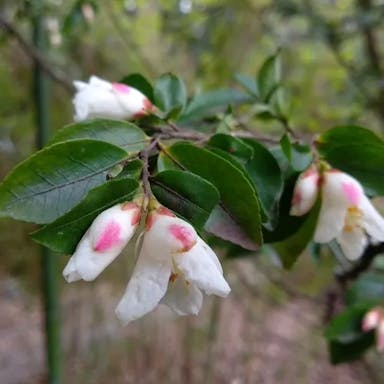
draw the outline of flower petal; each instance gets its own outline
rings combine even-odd
[[[290,215],[297,216],[301,216],[309,212],[309,211],[313,206],[316,200],[318,193],[318,187],[319,175],[316,169],[310,168],[305,172],[300,175],[296,183],[293,194],[291,210],[290,211]]]
[[[322,202],[314,236],[314,241],[320,243],[325,243],[329,242],[340,234],[343,228],[346,214],[347,210],[347,206],[340,205],[336,203],[324,196]]]
[[[364,216],[363,219],[363,225],[368,234],[375,240],[380,241],[384,241],[384,219],[377,211],[368,198],[365,196],[361,199],[360,208],[362,211]]]
[[[76,265],[73,255],[69,260],[66,266],[63,271],[63,275],[66,281],[69,283],[81,280],[82,277],[80,275],[77,271]]]
[[[339,243],[346,258],[352,261],[356,260],[363,254],[364,250],[367,245],[368,241],[363,229],[359,227],[356,227],[352,230],[346,231],[342,231],[340,235],[337,238],[338,243]]]
[[[225,298],[230,293],[230,288],[223,276],[221,271],[217,267],[215,262],[214,262],[210,253],[206,251],[201,242],[198,242],[194,247],[187,252],[176,254],[174,257],[174,261],[178,269],[183,273],[185,280],[193,284],[195,284],[207,294],[214,294]]]
[[[322,201],[314,237],[315,242],[322,243],[326,243],[337,237],[341,232],[344,226],[347,210],[350,203],[348,198],[343,191],[343,183],[350,180],[350,176],[338,171],[329,171],[324,173],[323,177],[322,192]]]
[[[181,315],[198,314],[201,308],[203,300],[203,296],[201,292],[198,287],[194,284],[187,283],[183,278],[179,277],[176,280],[168,285],[168,290],[161,302],[171,308],[176,314]]]
[[[137,262],[124,294],[116,309],[116,314],[121,321],[126,324],[143,316],[154,309],[166,293],[170,275],[171,275],[171,266],[168,258],[158,257],[158,253],[154,254],[151,250],[146,248],[146,240],[144,237],[143,245]]]

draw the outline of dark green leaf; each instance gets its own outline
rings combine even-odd
[[[138,159],[133,159],[135,160],[131,160],[124,165],[119,173],[115,176],[117,178],[115,179],[120,179],[129,177],[134,179],[138,179],[139,178],[142,171],[143,166],[143,162],[142,161]]]
[[[253,149],[253,157],[246,163],[245,167],[255,186],[265,212],[266,212],[270,218],[273,211],[274,211],[283,191],[283,182],[282,173],[278,163],[270,151],[257,141],[252,139],[243,139],[244,142]]]
[[[89,190],[105,182],[108,170],[127,157],[127,152],[120,148],[105,142],[85,139],[55,144],[45,148],[31,156],[12,170],[0,185],[0,216],[38,223],[48,223],[62,215],[80,201]]]
[[[142,75],[138,73],[134,73],[124,77],[120,82],[132,87],[135,88],[141,92],[152,102],[154,102],[154,93],[153,88],[149,81]]]
[[[333,318],[327,327],[324,334],[327,340],[333,340],[341,342],[350,342],[361,335],[362,331],[362,321],[365,314],[370,307],[371,306],[365,305],[359,305],[355,306],[349,307],[345,310]]]
[[[258,86],[254,78],[251,77],[243,74],[237,73],[234,77],[237,82],[241,85],[253,96],[257,98],[259,97],[259,93]]]
[[[347,293],[347,300],[348,304],[353,305],[364,303],[370,303],[373,305],[382,303],[384,300],[384,274],[372,273],[367,273],[359,277],[359,278],[352,286]]]
[[[352,342],[346,342],[331,341],[328,343],[328,347],[330,356],[330,360],[332,364],[337,364],[355,361],[361,358],[364,352],[373,346],[375,341],[374,332],[367,332],[369,333],[362,334],[358,337]]]
[[[122,179],[118,180],[112,180],[90,191],[80,203],[63,216],[30,235],[34,240],[56,252],[68,254],[72,254],[81,238],[96,217],[103,211],[119,203],[132,200],[139,185],[137,181],[132,179]]]
[[[160,173],[151,179],[151,189],[158,201],[165,206],[171,209],[190,222],[194,227],[202,228],[207,220],[212,210],[219,201],[219,193],[215,187],[210,183],[202,178],[190,172],[175,170],[169,170]]]
[[[301,226],[299,230],[291,236],[285,240],[281,242],[273,244],[283,264],[284,268],[291,268],[297,259],[301,254],[312,239],[316,226],[318,216],[320,208],[320,201],[317,201],[316,205],[312,209],[305,221]]]
[[[298,174],[296,173],[289,178],[284,182],[284,187],[278,207],[278,215],[277,213],[278,221],[276,227],[271,230],[271,228],[263,227],[263,235],[265,243],[272,243],[279,242],[288,238],[297,232],[301,226],[305,224],[306,217],[301,217],[291,216],[289,213],[291,208],[291,204],[294,186],[295,185]]]
[[[311,164],[312,160],[312,155],[311,150],[309,146],[304,144],[304,145],[296,142],[292,143],[287,135],[284,135],[281,140],[280,143],[282,149],[289,162],[290,166],[294,172],[301,172],[307,168]]]
[[[205,227],[209,231],[218,236],[249,249],[254,249],[262,243],[261,229],[260,210],[259,204],[253,187],[244,174],[228,161],[214,153],[205,149],[200,148],[188,143],[177,143],[165,150],[169,157],[181,168],[187,170],[200,176],[214,185],[218,190],[221,198],[219,207],[213,211]],[[166,156],[163,152],[160,156]],[[227,230],[231,226],[231,231]]]
[[[49,143],[52,144],[77,139],[93,139],[108,142],[125,149],[129,152],[137,152],[143,149],[148,142],[148,138],[142,130],[134,124],[123,121],[102,119],[97,119],[95,120],[85,121],[68,125],[58,131]]]
[[[227,152],[234,156],[238,159],[244,164],[253,157],[253,152],[252,147],[246,144],[241,140],[228,134],[218,133],[210,138],[207,144],[212,147],[215,147]]]
[[[329,130],[320,137],[317,142],[317,147],[323,158],[333,166],[357,178],[363,185],[366,191],[370,195],[384,195],[384,142],[372,132],[364,128],[356,126],[341,126]]]
[[[258,74],[257,82],[259,87],[259,93],[262,100],[267,102],[273,93],[277,88],[280,82],[281,78],[281,68],[280,56],[279,51],[265,60]]]
[[[169,116],[170,114],[174,117],[180,114],[183,110],[187,102],[187,92],[184,84],[182,80],[178,77],[172,74],[165,74],[155,81],[154,92],[155,104],[165,113]]]
[[[363,305],[346,308],[347,309],[335,317],[326,328],[325,335],[329,343],[329,349],[332,363],[336,364],[338,363],[355,360],[361,356],[363,352],[369,348],[374,342],[374,337],[373,332],[364,333],[361,328],[363,318],[369,307],[369,306]]]
[[[223,111],[230,105],[235,105],[248,103],[252,103],[253,101],[252,97],[244,93],[234,89],[223,89],[219,90],[206,92],[197,95],[191,100],[180,118],[181,121],[189,121],[198,120],[204,117],[213,116],[219,111]]]

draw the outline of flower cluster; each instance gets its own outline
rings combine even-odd
[[[166,304],[175,312],[180,315],[197,314],[202,306],[202,290],[208,295],[214,294],[225,298],[230,293],[230,288],[223,276],[223,271],[217,257],[210,247],[199,237],[193,227],[164,207],[159,207],[148,214],[140,252],[133,272],[124,295],[117,307],[116,312],[121,321],[126,324],[141,317],[151,311],[160,303]],[[81,279],[89,281],[94,279],[117,257],[133,235],[140,221],[140,209],[136,203],[123,203],[108,209],[99,214],[81,240],[63,272],[64,276],[69,283]]]
[[[121,83],[111,83],[95,76],[91,76],[88,83],[80,81],[74,81],[74,85],[77,91],[74,97],[73,102],[75,109],[74,121],[79,121],[100,117],[119,119],[135,119],[140,118],[154,111],[154,107],[147,97],[138,90],[134,88]]]
[[[384,313],[383,309],[379,307],[375,307],[366,313],[363,319],[362,326],[362,331],[367,332],[374,330],[376,330],[376,345],[379,352],[384,352]]]
[[[327,243],[334,239],[339,243],[344,254],[349,260],[356,260],[361,256],[368,243],[369,237],[374,241],[384,241],[384,220],[371,203],[365,194],[360,183],[351,176],[336,169],[327,170],[320,174],[313,165],[299,177],[295,186],[290,214],[296,216],[304,215],[310,211],[319,195],[321,199],[321,206],[313,241],[320,243]]]

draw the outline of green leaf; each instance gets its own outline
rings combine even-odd
[[[223,150],[236,157],[240,162],[245,163],[252,158],[253,154],[252,147],[246,144],[241,140],[228,134],[219,133],[212,136],[207,144],[212,147],[218,148]]]
[[[253,152],[253,157],[246,163],[245,167],[253,182],[256,187],[257,192],[265,212],[266,212],[269,217],[273,214],[283,191],[283,186],[284,186],[282,174],[279,164],[269,150],[255,140],[251,139],[242,139],[246,144],[252,148]]]
[[[154,93],[153,88],[149,81],[142,75],[138,73],[133,73],[126,76],[120,81],[120,82],[127,85],[132,87],[135,88],[141,92],[152,102],[154,102]]]
[[[272,244],[277,252],[281,260],[284,268],[290,269],[293,265],[312,239],[315,231],[319,212],[320,210],[320,203],[319,199],[315,205],[307,216],[304,222],[300,227],[298,231],[291,236],[285,240],[274,244]]]
[[[166,149],[166,154],[163,153],[159,156],[168,156],[181,168],[198,175],[211,183],[216,187],[220,194],[220,203],[214,210],[208,220],[205,229],[219,237],[223,238],[241,246],[247,249],[255,249],[262,243],[260,211],[258,200],[252,185],[239,169],[223,158],[208,150],[200,148],[188,143],[179,142]]]
[[[347,303],[350,305],[362,304],[367,303],[374,305],[382,303],[384,299],[384,274],[375,273],[371,272],[372,273],[366,273],[358,278],[354,283],[347,293]]]
[[[279,85],[281,78],[281,68],[280,51],[267,58],[262,65],[259,71],[257,81],[259,88],[259,92],[261,100],[267,102]]]
[[[155,81],[154,92],[155,104],[168,116],[176,117],[183,111],[185,106],[187,102],[187,93],[186,88],[183,81],[178,77],[173,74],[168,73],[163,75]]]
[[[352,342],[346,342],[330,341],[328,344],[328,348],[330,356],[330,360],[332,364],[338,364],[342,363],[351,362],[360,359],[364,352],[370,348],[374,345],[375,339],[374,332],[369,332],[364,334],[363,333]]]
[[[287,119],[290,114],[292,106],[292,99],[288,96],[287,92],[284,88],[280,87],[274,92],[274,93],[271,99],[271,104],[273,105],[274,109],[277,113],[277,115],[283,118]]]
[[[244,104],[253,102],[253,98],[243,92],[233,89],[221,89],[202,93],[197,95],[191,100],[180,118],[182,122],[194,121],[209,116],[214,116],[217,112],[225,110],[230,105]]]
[[[358,359],[367,349],[373,345],[374,341],[374,336],[373,332],[364,333],[361,328],[363,317],[369,308],[369,306],[360,305],[347,308],[347,309],[335,317],[330,323],[326,329],[325,336],[329,343],[329,347],[331,362],[335,364]]]
[[[116,179],[120,179],[129,177],[130,178],[137,179],[140,177],[142,170],[143,166],[143,162],[141,160],[137,159],[133,159],[133,160],[128,161],[122,168],[120,172],[115,176]]]
[[[367,129],[356,126],[340,126],[329,130],[320,137],[317,142],[317,147],[323,158],[334,167],[352,175],[362,183],[368,195],[384,195],[384,142],[372,132]]]
[[[134,124],[123,121],[102,119],[95,119],[72,124],[66,126],[58,131],[51,140],[50,144],[78,139],[91,139],[103,141],[116,145],[130,152],[137,152],[143,149],[148,142],[148,138],[142,130]]]
[[[296,217],[298,216],[291,216],[289,213],[291,208],[291,204],[293,193],[294,187],[299,173],[293,173],[284,183],[284,187],[282,195],[279,202],[278,211],[278,221],[276,227],[271,230],[271,228],[264,226],[263,231],[264,243],[273,243],[280,242],[288,238],[293,235],[304,225],[307,216]]]
[[[54,144],[39,151],[21,163],[12,170],[0,185],[0,217],[11,217],[15,219],[38,223],[47,223],[61,216],[79,202],[89,190],[105,182],[108,170],[127,157],[127,152],[120,148],[105,142],[86,139]]]
[[[255,79],[249,76],[243,74],[237,73],[234,75],[236,81],[246,89],[250,94],[256,98],[260,97],[259,96],[259,92],[257,83]]]
[[[67,213],[56,220],[31,234],[32,239],[56,252],[68,254],[72,254],[83,235],[87,230],[98,215],[105,210],[119,203],[132,200],[139,185],[137,181],[132,179],[123,179],[119,180],[112,180],[90,191],[81,202]]]
[[[313,157],[311,152],[311,148],[307,145],[296,142],[292,143],[287,135],[283,135],[280,141],[280,146],[288,161],[288,165],[283,166],[289,173],[296,172],[301,172],[309,167],[312,161]]]
[[[220,196],[218,191],[211,183],[200,177],[190,172],[175,170],[168,170],[158,174],[150,180],[152,192],[160,203],[174,211],[187,220],[194,226],[198,228],[202,228],[207,220],[213,208],[218,204]]]

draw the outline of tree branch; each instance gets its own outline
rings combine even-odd
[[[73,93],[74,87],[71,81],[62,73],[52,68],[51,64],[47,60],[45,56],[37,49],[30,44],[12,24],[8,21],[0,13],[0,27],[9,35],[15,38],[25,53],[38,64],[49,77],[57,83],[61,85],[64,89],[70,93]]]

